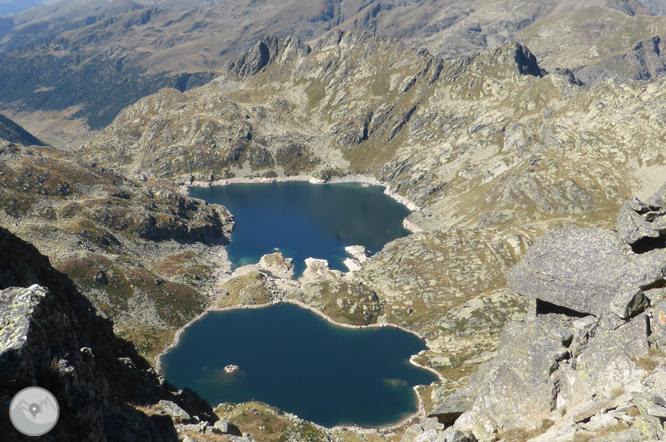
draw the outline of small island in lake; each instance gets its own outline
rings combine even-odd
[[[236,365],[230,364],[231,365],[226,365],[224,369],[225,373],[234,373],[238,371],[239,369],[240,368]]]
[[[185,329],[178,344],[162,357],[165,378],[176,387],[193,389],[211,404],[260,401],[323,426],[350,424],[376,426],[392,424],[418,411],[418,399],[413,388],[417,385],[428,385],[437,380],[436,376],[409,363],[410,357],[427,348],[424,342],[416,336],[393,327],[354,329],[336,326],[307,310],[291,304],[283,303],[266,308],[242,309],[210,313]]]

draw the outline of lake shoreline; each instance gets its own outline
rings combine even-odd
[[[249,177],[230,178],[211,181],[195,181],[184,184],[184,188],[196,187],[207,188],[217,186],[224,186],[234,184],[268,184],[286,182],[307,182],[318,185],[325,184],[332,184],[355,183],[384,187],[384,193],[399,203],[405,206],[412,212],[419,212],[421,209],[417,204],[405,197],[391,191],[388,183],[382,182],[371,176],[361,175],[347,175],[343,177],[333,177],[329,180],[318,179],[314,177],[306,175],[294,175],[296,176],[272,177],[259,177],[255,178]],[[410,221],[409,225],[420,229]]]
[[[402,331],[416,336],[425,342],[425,338],[418,333],[405,327],[387,322],[382,322],[364,325],[356,325],[338,322],[333,319],[321,311],[299,300],[288,298],[282,298],[282,299],[271,301],[267,303],[250,305],[232,306],[219,308],[213,307],[207,309],[177,331],[173,342],[160,353],[156,358],[156,370],[160,375],[164,375],[161,361],[162,357],[177,345],[184,330],[196,322],[202,319],[212,312],[224,312],[236,310],[244,310],[264,308],[268,308],[283,303],[295,305],[311,312],[335,326],[351,329],[361,329],[391,327],[396,328]],[[443,376],[433,368],[423,365],[414,360],[415,355],[412,355],[409,360],[410,364],[430,372],[437,376],[438,380],[442,382],[445,380]]]
[[[304,175],[286,177],[256,178],[247,177],[223,179],[210,181],[193,181],[182,185],[181,192],[187,194],[190,188],[206,188],[236,184],[267,184],[287,182],[307,182],[311,184],[334,184],[355,183],[360,184],[364,187],[375,186],[384,187],[384,194],[406,207],[412,213],[421,210],[416,204],[408,199],[389,190],[389,185],[380,181],[373,177],[362,175],[349,175],[342,177],[334,177],[327,181]],[[266,303],[255,305],[239,305],[220,308],[210,307],[176,331],[173,342],[155,357],[155,368],[160,375],[164,375],[162,360],[163,356],[179,344],[182,335],[187,328],[194,323],[204,318],[211,312],[222,312],[236,310],[244,310],[266,308],[283,303],[291,304],[312,312],[332,325],[350,329],[360,329],[392,327],[413,335],[425,342],[425,338],[415,331],[399,325],[390,323],[384,320],[373,324],[361,325],[353,325],[336,321],[324,312],[296,299],[283,297]],[[418,386],[413,386],[413,390],[418,402],[416,411],[398,422],[376,427],[361,427],[357,425],[343,425],[331,427],[331,429],[342,428],[356,428],[366,430],[391,430],[405,425],[411,421],[425,416],[425,404],[418,390]],[[423,365],[416,361],[417,355],[411,355],[408,362],[414,366],[432,373],[441,383],[445,380],[441,374],[433,368]],[[402,223],[404,228],[413,233],[424,231],[420,227],[405,218]]]
[[[236,310],[245,310],[267,308],[284,303],[295,305],[311,312],[335,326],[352,329],[364,329],[373,328],[392,327],[416,336],[425,342],[425,339],[417,332],[396,324],[385,322],[363,325],[355,325],[338,322],[327,315],[325,313],[298,300],[289,298],[283,298],[262,304],[233,306],[219,308],[211,307],[207,309],[176,332],[173,342],[158,355],[156,357],[155,369],[160,376],[164,376],[162,364],[162,357],[179,344],[182,335],[187,328],[194,323],[204,318],[209,314],[213,312],[224,312]],[[338,428],[360,428],[365,429],[388,430],[394,429],[404,425],[411,420],[421,417],[425,417],[425,405],[423,400],[417,390],[417,386],[412,387],[417,398],[418,404],[416,412],[400,420],[399,422],[377,427],[363,427],[356,425],[342,425],[330,427],[324,427],[332,430]],[[409,358],[409,363],[419,368],[430,372],[436,376],[439,382],[443,382],[445,380],[443,376],[433,368],[420,364],[413,359],[417,356],[413,355]]]

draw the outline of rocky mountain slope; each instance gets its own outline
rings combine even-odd
[[[80,293],[66,276],[52,268],[47,258],[40,254],[35,247],[19,239],[4,228],[0,228],[0,394],[3,418],[0,423],[4,441],[34,440],[18,433],[8,421],[9,401],[21,389],[35,385],[46,388],[56,396],[60,409],[59,421],[55,428],[41,439],[49,441],[79,440],[102,441],[130,440],[163,441],[178,440],[175,424],[204,421],[213,424],[218,419],[208,404],[191,391],[180,392],[158,377],[148,362],[138,355],[132,344],[113,335],[111,322],[98,316],[93,305]]]
[[[56,268],[68,274],[104,317],[114,318],[117,333],[133,340],[143,355],[153,356],[172,339],[175,330],[197,316],[210,302],[206,293],[215,280],[214,272],[229,265],[223,247],[233,226],[232,216],[222,207],[209,205],[183,196],[171,183],[159,181],[131,181],[100,165],[87,162],[47,146],[27,147],[0,139],[0,224],[19,236],[32,242],[44,253],[48,255]]]
[[[666,193],[666,184],[644,203],[637,199],[626,205],[618,219],[617,230],[571,228],[555,230],[542,237],[530,248],[525,257],[507,276],[509,289],[530,299],[530,313],[524,321],[511,323],[503,331],[496,358],[482,365],[465,388],[446,398],[431,414],[460,430],[474,433],[479,440],[512,439],[521,434],[534,441],[591,440],[595,441],[664,440],[666,412],[666,312],[666,292],[664,288],[666,264],[663,233],[637,232],[638,226],[655,228],[661,221]],[[635,223],[626,223],[627,217],[632,217]],[[639,251],[635,247],[639,241],[643,241]]]
[[[96,129],[106,126],[122,108],[163,87],[174,87],[182,91],[201,85],[226,69],[226,62],[249,50],[257,41],[267,36],[297,37],[304,41],[316,39],[331,30],[356,30],[396,38],[415,48],[426,47],[432,54],[448,59],[495,47],[507,41],[517,41],[531,48],[549,71],[557,67],[585,71],[581,76],[587,83],[610,77],[630,78],[661,75],[663,63],[659,47],[638,46],[640,42],[663,33],[666,23],[657,1],[646,6],[636,0],[593,0],[574,2],[569,0],[417,1],[413,2],[358,0],[353,1],[325,0],[316,2],[300,0],[262,1],[237,0],[192,2],[181,0],[132,2],[124,0],[62,0],[54,4],[29,10],[5,20],[0,25],[0,101],[10,109],[62,111],[67,109]]]
[[[0,138],[8,142],[30,146],[33,145],[42,146],[43,143],[17,124],[8,118],[0,114]]]
[[[200,89],[183,94],[166,89],[123,111],[113,123],[82,151],[92,160],[117,164],[124,172],[203,185],[233,179],[285,177],[301,174],[326,179],[352,174],[370,175],[388,184],[390,191],[415,203],[420,209],[408,218],[421,232],[390,243],[350,277],[312,267],[313,277],[288,286],[265,271],[232,274],[220,289],[224,306],[267,302],[282,298],[299,300],[345,323],[391,322],[420,332],[430,348],[415,360],[438,370],[446,381],[420,392],[427,411],[435,410],[483,364],[494,358],[504,324],[525,315],[525,299],[506,289],[505,274],[522,258],[532,241],[554,227],[569,226],[612,228],[619,209],[636,190],[644,197],[663,181],[663,141],[659,116],[664,103],[662,79],[647,81],[609,79],[590,85],[582,84],[570,70],[545,71],[527,48],[511,42],[485,52],[448,61],[400,45],[394,40],[350,32],[333,33],[310,46],[293,39],[265,39],[232,65],[226,74]],[[500,424],[495,429],[511,431],[527,427]],[[443,430],[428,423],[421,433]]]
[[[182,183],[240,177],[270,177],[306,174],[325,179],[352,173],[370,174],[389,184],[391,190],[422,207],[409,220],[426,229],[454,226],[505,226],[519,220],[521,226],[538,226],[571,220],[595,223],[614,214],[631,191],[647,184],[640,180],[661,165],[660,109],[663,105],[662,82],[608,81],[585,87],[569,71],[556,71],[548,75],[525,47],[512,43],[468,57],[445,62],[425,52],[410,49],[393,40],[351,32],[331,34],[310,47],[294,39],[265,39],[229,68],[229,72],[205,87],[183,94],[166,89],[123,111],[113,124],[83,150],[94,159],[118,165],[128,173],[174,178]]]

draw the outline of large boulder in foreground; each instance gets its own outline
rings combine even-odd
[[[517,293],[537,300],[537,309],[562,308],[581,315],[591,314],[597,317],[610,310],[623,320],[638,313],[648,306],[642,291],[663,281],[666,264],[666,249],[656,249],[637,255],[617,232],[600,229],[567,228],[549,232],[530,248],[521,262],[510,271],[507,277],[507,286]]]
[[[559,362],[569,357],[568,347],[572,339],[568,321],[557,315],[545,315],[531,321],[510,323],[503,331],[496,358],[484,364],[478,372],[473,375],[467,387],[455,393],[429,414],[437,417],[440,421],[449,424],[454,422],[444,420],[455,412],[463,416],[455,416],[456,425],[466,433],[473,432],[479,436],[485,433],[484,428],[529,428],[547,418],[556,405],[558,391],[550,376],[557,370]],[[451,404],[458,402],[459,408],[451,408]]]
[[[512,322],[504,328],[495,358],[484,363],[464,387],[437,404],[430,414],[441,422],[465,433],[473,433],[480,441],[513,440],[518,435],[535,442],[590,440],[608,442],[638,440],[666,440],[666,281],[666,251],[664,247],[666,218],[666,184],[645,203],[635,199],[623,207],[618,220],[618,231],[598,229],[566,228],[549,232],[531,246],[522,260],[507,275],[507,288],[532,300],[535,306],[523,321]]]

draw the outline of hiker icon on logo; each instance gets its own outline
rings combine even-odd
[[[18,431],[29,436],[40,436],[47,433],[56,425],[59,415],[59,406],[55,397],[48,391],[39,387],[30,387],[22,390],[14,396],[10,404],[9,411],[11,422]]]

